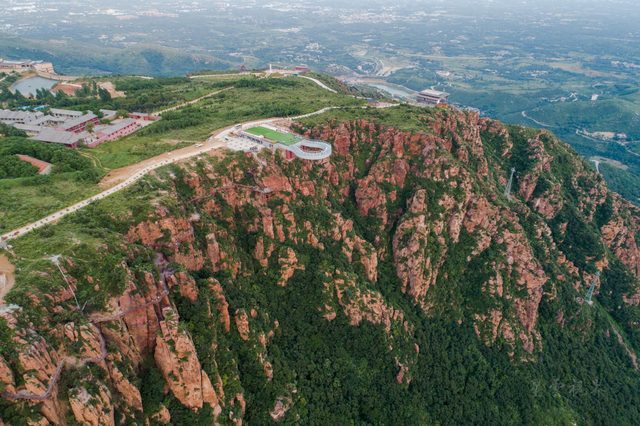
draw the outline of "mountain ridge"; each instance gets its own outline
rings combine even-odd
[[[639,417],[632,400],[637,400],[638,278],[640,210],[607,189],[603,179],[573,150],[546,131],[510,126],[468,112],[400,106],[388,110],[337,112],[302,120],[293,127],[299,133],[333,143],[333,156],[320,162],[288,161],[277,152],[220,154],[162,168],[121,194],[94,204],[53,226],[15,241],[17,285],[6,298],[23,309],[1,312],[10,332],[2,337],[2,389],[25,388],[37,392],[47,386],[57,354],[86,352],[97,343],[86,331],[87,316],[115,313],[156,300],[164,275],[170,292],[156,307],[150,305],[100,328],[107,342],[107,363],[64,371],[56,397],[40,406],[2,401],[12,426],[19,416],[56,425],[71,422],[141,424],[146,417],[153,424],[216,421],[220,424],[297,424],[461,424],[634,424]],[[59,273],[41,256],[65,248],[63,267],[86,311],[79,312]],[[581,300],[597,270],[602,272],[592,307]],[[510,200],[502,195],[512,166],[517,170]],[[81,407],[83,398],[97,401],[98,411]],[[257,182],[275,191],[265,194],[249,189]],[[24,347],[24,335],[41,344]],[[629,406],[614,403],[629,397]]]
[[[107,47],[102,47],[70,40],[65,40],[63,45],[44,40],[26,39],[16,36],[0,34],[0,57],[7,59],[20,59],[45,60],[53,63],[56,71],[61,74],[76,75],[95,75],[128,74],[156,76],[183,76],[196,70],[224,70],[239,67],[239,63],[233,58],[229,57],[222,59],[204,54],[189,53],[168,47],[148,43],[138,44],[122,49]]]

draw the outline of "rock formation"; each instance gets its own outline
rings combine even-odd
[[[499,367],[505,370],[542,361],[547,350],[559,355],[557,336],[571,337],[576,352],[605,338],[606,369],[636,369],[637,329],[640,301],[640,211],[606,188],[603,179],[551,133],[502,124],[471,113],[439,108],[412,111],[411,132],[388,126],[377,116],[350,121],[331,120],[319,126],[295,125],[298,132],[333,143],[333,157],[317,162],[288,160],[279,153],[233,154],[184,162],[159,171],[146,182],[153,201],[124,198],[108,209],[96,207],[97,220],[80,215],[68,221],[94,240],[71,246],[62,265],[65,276],[18,245],[16,257],[24,263],[17,273],[18,286],[0,312],[1,342],[11,350],[0,349],[0,386],[6,401],[33,424],[65,425],[67,416],[82,424],[111,425],[127,421],[167,424],[201,416],[239,425],[248,417],[276,422],[319,413],[321,393],[339,406],[346,401],[369,413],[395,410],[377,405],[375,389],[368,399],[350,390],[354,381],[394,389],[390,396],[432,407],[410,392],[479,371],[492,377],[498,387],[509,381],[491,369],[507,358]],[[602,273],[594,296],[601,310],[590,310],[582,298],[597,269]],[[502,196],[510,168],[518,165],[511,200]],[[438,327],[460,332],[465,346],[460,352],[456,336],[435,336]],[[441,391],[472,392],[479,380],[475,379]],[[577,412],[575,405],[557,405],[548,412]],[[437,361],[448,373],[441,378],[430,363]],[[442,419],[425,409],[423,423]],[[328,390],[312,396],[310,382]],[[447,364],[463,359],[471,365]]]

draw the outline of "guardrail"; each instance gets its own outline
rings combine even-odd
[[[311,140],[304,140],[292,146],[284,147],[284,149],[292,152],[300,158],[305,159],[322,159],[327,158],[331,155],[332,151],[332,147],[329,143],[321,141]],[[315,152],[307,151],[302,148],[304,147],[317,148],[321,149],[321,151]]]

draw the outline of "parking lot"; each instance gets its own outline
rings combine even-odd
[[[264,148],[262,145],[241,137],[231,136],[227,136],[225,139],[228,148],[232,150],[239,151],[258,151]]]

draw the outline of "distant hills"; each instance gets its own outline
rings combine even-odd
[[[55,43],[43,40],[26,39],[19,37],[0,34],[0,57],[8,59],[40,59],[52,62],[56,72],[71,75],[139,74],[154,76],[178,76],[201,70],[221,70],[239,67],[239,62],[234,58],[230,57],[223,59],[208,55],[187,53],[174,49],[152,44],[141,44],[122,49],[103,47],[69,41]]]

